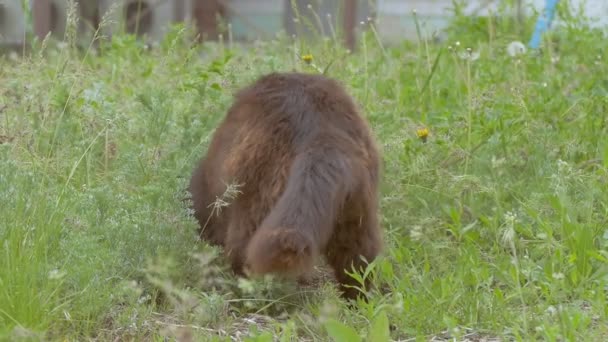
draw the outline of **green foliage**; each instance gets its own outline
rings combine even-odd
[[[477,26],[477,31],[461,30],[441,46],[422,41],[418,45],[381,46],[372,32],[364,33],[357,53],[349,53],[330,40],[291,42],[279,34],[277,40],[246,45],[210,43],[200,46],[189,43],[190,32],[177,26],[157,47],[150,48],[132,36],[120,35],[99,42],[98,51],[76,51],[51,45],[21,60],[0,59],[0,340],[141,340],[288,341],[303,340],[366,341],[497,338],[521,340],[605,340],[607,336],[608,234],[608,118],[607,64],[602,54],[608,43],[599,32],[574,23],[552,32],[541,53],[508,56],[505,46],[517,35],[511,24]],[[383,255],[365,269],[375,285],[369,292],[369,300],[348,304],[339,300],[332,282],[321,280],[304,289],[274,279],[238,280],[228,270],[220,250],[197,241],[195,219],[190,215],[185,188],[193,167],[206,150],[211,135],[230,104],[233,92],[266,72],[295,70],[323,72],[343,82],[361,105],[382,147],[384,160],[381,209],[386,245]],[[483,27],[493,27],[493,39],[482,38]],[[310,65],[301,58],[312,53]]]
[[[358,342],[362,341],[358,333],[355,329],[344,324],[334,319],[331,319],[325,322],[325,327],[329,335],[333,341],[338,342],[344,342],[349,341]]]
[[[371,341],[376,341],[380,342],[385,341],[390,341],[390,330],[388,318],[385,312],[381,311],[373,321],[370,328],[370,332],[368,337],[368,341],[373,342]]]

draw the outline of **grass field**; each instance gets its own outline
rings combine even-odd
[[[579,26],[574,23],[552,33],[541,54],[531,52],[513,57],[506,53],[508,43],[519,37],[508,25],[467,26],[465,18],[441,45],[423,41],[383,47],[371,30],[363,38],[356,53],[348,54],[330,39],[313,44],[281,38],[240,47],[228,43],[191,46],[177,28],[157,48],[147,49],[131,36],[116,36],[91,53],[53,45],[34,49],[29,57],[0,61],[0,340],[130,340],[273,341],[357,341],[425,341],[433,339],[480,340],[602,341],[608,339],[608,70],[605,54],[608,41],[599,33]],[[327,74],[342,81],[363,108],[383,149],[382,220],[386,243],[385,253],[368,268],[378,289],[371,292],[369,302],[349,306],[339,299],[331,282],[320,281],[309,289],[269,280],[239,281],[228,270],[220,251],[196,240],[196,221],[189,215],[184,190],[195,163],[204,154],[212,132],[230,104],[233,92],[266,72],[296,70],[317,73],[331,63]],[[302,54],[313,54],[312,66],[300,59]]]

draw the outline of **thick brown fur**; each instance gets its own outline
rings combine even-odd
[[[358,292],[347,285],[360,285],[344,272],[365,267],[361,256],[371,263],[382,249],[382,235],[378,219],[378,189],[380,173],[380,155],[370,129],[353,100],[339,83],[324,76],[299,73],[272,73],[261,78],[239,92],[227,115],[215,132],[207,153],[193,174],[189,188],[192,197],[195,216],[200,224],[200,237],[211,244],[223,246],[235,273],[253,276],[271,273],[294,278],[305,278],[320,256],[325,256],[327,262],[333,269],[345,297],[354,298]],[[238,196],[220,212],[212,213],[213,202],[220,197],[231,183],[241,184]]]

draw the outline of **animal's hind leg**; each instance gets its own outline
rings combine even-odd
[[[355,299],[360,293],[358,289],[351,286],[362,286],[359,282],[346,273],[354,271],[362,274],[366,266],[366,262],[372,262],[380,252],[382,244],[375,208],[364,203],[362,207],[367,210],[357,210],[351,207],[347,212],[347,216],[336,224],[334,235],[328,245],[325,255],[329,264],[333,269],[344,298],[351,299]],[[371,285],[369,279],[365,279],[365,290]],[[365,261],[360,258],[363,257]]]

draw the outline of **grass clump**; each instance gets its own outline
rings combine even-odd
[[[293,43],[284,37],[244,46],[209,43],[193,47],[178,27],[153,50],[129,35],[115,35],[111,41],[101,39],[96,53],[52,46],[19,60],[0,60],[0,240],[0,339],[68,340],[96,339],[159,340],[166,337],[182,340],[226,341],[317,340],[414,340],[479,338],[565,340],[603,340],[607,337],[608,194],[606,181],[608,170],[607,116],[608,100],[607,65],[600,52],[607,46],[600,32],[575,25],[558,29],[539,54],[532,51],[514,57],[506,53],[512,33],[494,26],[491,39],[477,35],[453,37],[441,45],[424,42],[381,47],[372,31],[363,36],[358,52],[351,55],[331,41]],[[384,255],[368,269],[378,285],[368,301],[349,307],[338,300],[331,283],[321,281],[308,290],[272,281],[241,281],[229,273],[219,251],[196,240],[196,224],[187,209],[185,187],[195,162],[201,157],[235,90],[270,71],[295,69],[314,73],[323,72],[344,82],[361,104],[383,148],[384,170],[381,207],[387,245]]]

